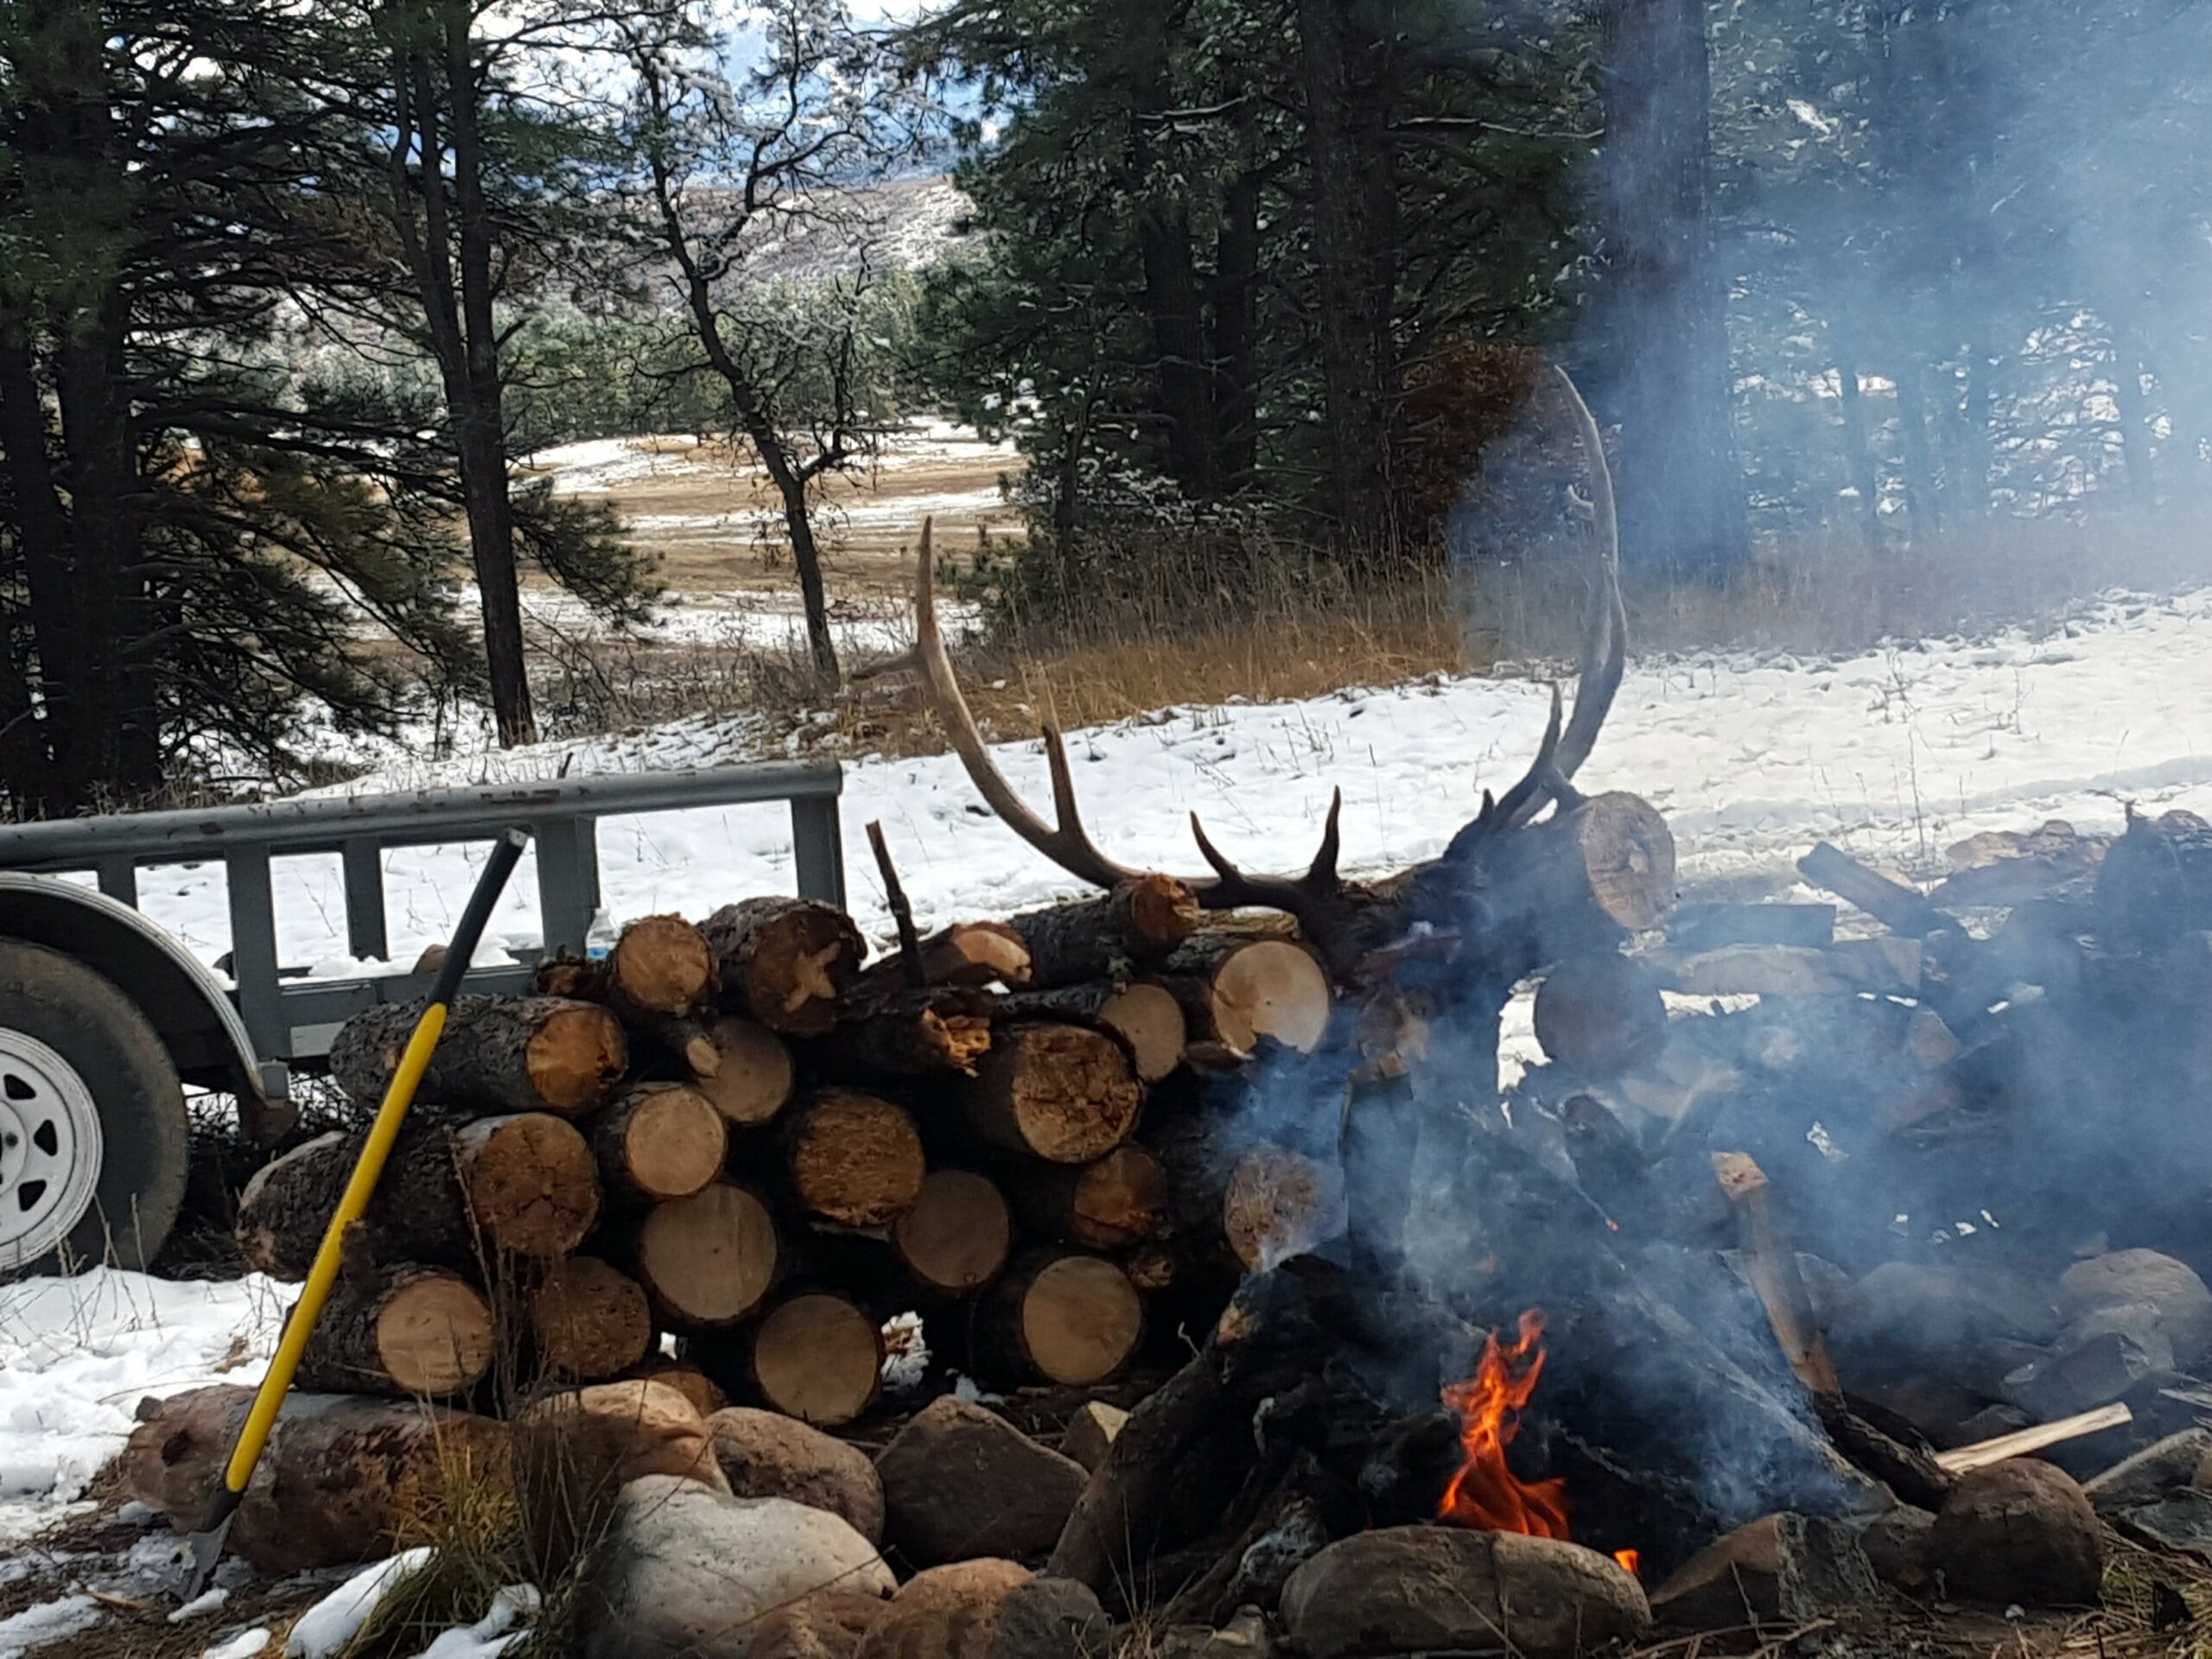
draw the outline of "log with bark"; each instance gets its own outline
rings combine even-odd
[[[709,917],[700,928],[713,952],[725,1002],[781,1035],[823,1036],[834,1026],[839,1006],[851,988],[867,948],[856,927],[845,913],[831,906],[795,898],[762,897],[724,906]]]
[[[700,1191],[722,1173],[728,1133],[722,1115],[704,1094],[681,1084],[637,1084],[613,1103],[591,1127],[598,1166],[609,1192],[632,1202],[649,1204],[688,1197]]]
[[[814,1073],[829,1077],[868,1080],[969,1072],[990,1047],[994,999],[988,992],[973,988],[935,988],[856,997],[845,1004],[830,1034],[805,1045],[804,1057]]]
[[[978,1360],[995,1375],[1007,1379],[1037,1377],[1069,1387],[1091,1387],[1115,1377],[1139,1350],[1145,1331],[1144,1301],[1118,1263],[1104,1256],[1069,1250],[1040,1249],[1017,1260],[983,1303]]]
[[[773,1408],[819,1427],[832,1427],[851,1422],[868,1410],[880,1390],[884,1350],[880,1323],[849,1297],[831,1291],[809,1290],[781,1298],[762,1321],[747,1344],[748,1376],[756,1395]]]
[[[273,1576],[356,1564],[390,1554],[404,1522],[422,1513],[457,1482],[485,1490],[510,1479],[507,1427],[486,1418],[397,1399],[302,1395],[289,1401],[273,1428],[228,1534],[227,1546],[257,1571]],[[216,1383],[144,1402],[117,1467],[125,1493],[169,1518],[180,1531],[197,1525],[222,1476],[254,1398],[252,1388]]]
[[[351,1249],[386,1260],[472,1265],[486,1254],[554,1258],[573,1251],[592,1229],[601,1211],[599,1183],[590,1147],[574,1125],[543,1113],[525,1113],[456,1122],[417,1117],[403,1128]],[[358,1158],[364,1136],[332,1130],[257,1171],[241,1195],[234,1232],[246,1266],[283,1280],[303,1280]]]
[[[1539,985],[1534,1004],[1535,1031],[1547,1057],[1585,1077],[1599,1079],[1618,1077],[1656,1058],[1667,1041],[1667,1011],[1658,982],[1644,968],[1616,952],[1599,956],[1573,958],[1555,965]]]
[[[912,1117],[904,1109],[877,1096],[848,1089],[827,1088],[815,1091],[788,1114],[782,1130],[786,1177],[791,1198],[805,1214],[846,1227],[880,1227],[891,1222],[913,1205],[926,1170],[921,1139]]]
[[[733,1129],[757,1128],[776,1120],[795,1093],[797,1072],[790,1051],[783,1039],[749,1018],[731,1014],[706,1023],[686,1049],[695,1088],[713,1103]]]
[[[611,1011],[593,1002],[552,997],[457,997],[416,1096],[422,1103],[482,1112],[547,1111],[569,1116],[601,1106],[628,1066],[628,1050],[622,1027]],[[353,1100],[371,1106],[380,1101],[422,1013],[417,1004],[391,1004],[372,1008],[347,1021],[334,1041],[329,1058],[332,1075]]]
[[[1166,1077],[1182,1063],[1188,1038],[1187,1022],[1173,991],[1154,982],[1138,980],[1123,984],[1101,983],[1066,986],[1053,990],[1018,993],[1001,998],[995,1013],[1001,1020],[1045,1020],[1090,1026],[1113,1033],[1128,1044],[1139,1080],[1150,1084]]]
[[[1128,1052],[1116,1039],[1086,1027],[1053,1023],[1003,1026],[975,1075],[960,1084],[960,1099],[968,1122],[986,1142],[1004,1151],[1031,1154],[1053,1163],[1086,1163],[1127,1141],[1135,1126],[1143,1096]]]
[[[928,1173],[912,1205],[892,1223],[889,1239],[897,1258],[921,1290],[939,1296],[966,1297],[995,1281],[1012,1253],[1015,1231],[1007,1200],[1000,1186],[985,1175],[960,1169],[938,1169]]]
[[[1052,1164],[1025,1168],[1007,1181],[1026,1224],[1035,1233],[1059,1242],[1096,1250],[1118,1250],[1152,1240],[1164,1227],[1169,1180],[1156,1155],[1141,1145],[1128,1143],[1081,1166]]]
[[[471,1388],[489,1372],[495,1350],[493,1312],[485,1296],[464,1278],[450,1270],[410,1264],[378,1264],[370,1272],[348,1264],[321,1312],[296,1376],[295,1384],[304,1390],[442,1398]]]
[[[1188,885],[1167,874],[1134,874],[1096,898],[1044,907],[1008,919],[1030,955],[1030,984],[1043,988],[1128,976],[1133,969],[1166,957],[1197,928],[1201,912],[1198,899]]]
[[[2193,813],[2172,810],[2154,820],[2129,811],[2125,832],[2109,849],[2097,876],[2093,903],[2099,935],[2124,948],[2148,951],[2169,947],[2184,933],[2212,929],[2212,826]]]
[[[1216,1044],[1235,1054],[1249,1053],[1263,1036],[1303,1053],[1316,1051],[1327,1033],[1333,999],[1328,976],[1319,959],[1307,948],[1286,937],[1211,932],[1193,936],[1159,966],[1160,981],[1174,993],[1185,1014],[1192,1040]]]
[[[572,1381],[596,1382],[622,1375],[645,1360],[653,1339],[652,1311],[645,1290],[635,1280],[597,1258],[578,1255],[549,1264],[529,1294],[529,1318],[541,1364],[547,1373]]]
[[[695,1196],[656,1205],[639,1227],[635,1239],[634,1267],[664,1323],[677,1331],[703,1331],[735,1323],[757,1310],[776,1282],[781,1264],[781,1242],[772,1210],[758,1195],[728,1180],[718,1180]]]
[[[919,978],[925,986],[982,988],[997,985],[1017,989],[1031,983],[1031,960],[1028,948],[1014,928],[1003,922],[982,921],[954,924],[918,940]],[[896,954],[868,966],[860,976],[855,995],[866,996],[911,987],[912,978],[906,963]]]

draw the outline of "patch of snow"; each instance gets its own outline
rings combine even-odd
[[[265,1627],[254,1627],[239,1632],[213,1647],[204,1649],[200,1659],[257,1659],[271,1639],[271,1632]]]
[[[272,1349],[291,1290],[258,1275],[228,1282],[177,1282],[104,1268],[71,1278],[33,1278],[0,1287],[0,1538],[21,1535],[54,1519],[54,1506],[72,1502],[127,1439],[138,1401],[217,1381],[252,1382]],[[161,1554],[173,1546],[164,1535],[133,1546]]]
[[[385,1594],[404,1578],[427,1564],[435,1552],[429,1547],[416,1547],[365,1568],[310,1607],[295,1624],[286,1641],[285,1659],[332,1659],[358,1635]]]
[[[527,1635],[526,1622],[536,1618],[540,1609],[540,1594],[534,1586],[525,1584],[503,1587],[495,1595],[488,1612],[474,1624],[442,1632],[415,1659],[496,1659]]]
[[[211,1588],[170,1611],[165,1618],[169,1624],[179,1624],[219,1610],[228,1602],[231,1592],[228,1588],[219,1586]]]
[[[21,1659],[35,1649],[79,1635],[99,1624],[104,1615],[96,1599],[89,1594],[75,1593],[35,1605],[0,1619],[0,1659]]]

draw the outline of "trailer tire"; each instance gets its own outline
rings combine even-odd
[[[0,1279],[105,1264],[140,1269],[158,1253],[177,1217],[188,1174],[188,1127],[179,1074],[149,1019],[118,986],[61,951],[12,939],[0,939]]]

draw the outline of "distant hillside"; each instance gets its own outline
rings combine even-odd
[[[926,266],[963,241],[958,226],[973,206],[946,175],[874,185],[853,192],[836,215],[839,223],[767,243],[748,261],[747,270],[754,279],[810,281],[833,277],[850,270],[863,239],[871,247],[877,267],[912,271]]]

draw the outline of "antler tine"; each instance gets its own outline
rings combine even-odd
[[[1306,902],[1336,892],[1339,883],[1337,868],[1341,845],[1340,824],[1343,797],[1341,788],[1334,790],[1321,841],[1306,871],[1302,876],[1250,875],[1243,871],[1212,843],[1195,810],[1191,816],[1192,832],[1203,856],[1217,874],[1211,883],[1192,883],[1207,909],[1224,909],[1248,906],[1278,908],[1295,915]]]
[[[915,585],[916,637],[913,661],[927,704],[938,715],[969,779],[991,809],[1020,837],[1069,873],[1094,886],[1109,887],[1142,874],[1109,858],[1090,841],[1078,814],[1064,747],[1057,731],[1047,724],[1044,731],[1058,822],[1048,826],[1014,791],[992,758],[958,684],[940,632],[934,607],[931,520],[925,519],[920,537]]]
[[[1578,669],[1578,686],[1573,714],[1562,734],[1559,728],[1559,693],[1554,686],[1552,724],[1535,764],[1501,803],[1500,820],[1507,829],[1528,823],[1555,796],[1554,785],[1569,784],[1592,751],[1617,694],[1625,668],[1626,612],[1620,588],[1618,519],[1612,481],[1599,426],[1566,369],[1554,365],[1553,370],[1585,455],[1589,473],[1592,512],[1598,532],[1596,585],[1592,594]]]

